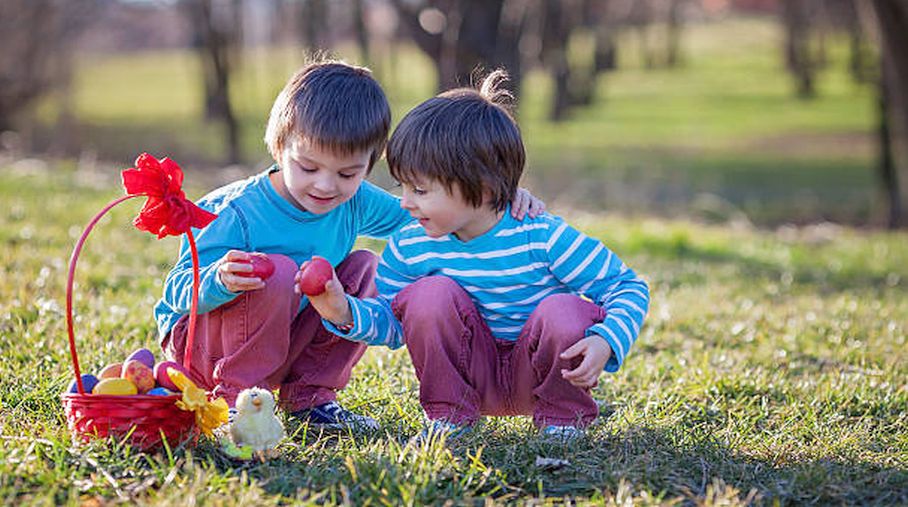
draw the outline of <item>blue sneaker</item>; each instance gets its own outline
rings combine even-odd
[[[565,443],[575,441],[584,435],[584,431],[576,426],[564,425],[565,426],[553,425],[549,425],[541,429],[540,434],[545,438],[554,440],[558,440]]]
[[[437,419],[433,420],[427,420],[426,425],[422,431],[410,440],[415,445],[421,445],[426,442],[436,439],[443,439],[446,441],[453,441],[470,433],[473,430],[471,426],[455,424],[444,419]]]
[[[379,424],[375,419],[352,412],[344,408],[334,400],[315,407],[294,412],[289,415],[302,423],[306,423],[313,428],[332,430],[375,431],[379,429]]]

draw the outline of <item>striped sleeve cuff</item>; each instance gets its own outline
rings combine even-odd
[[[371,341],[367,331],[372,327],[371,322],[371,316],[368,311],[362,311],[359,300],[353,296],[345,295],[353,316],[353,326],[349,331],[345,332],[341,330],[331,322],[326,319],[322,319],[322,324],[329,332],[347,340],[368,343]]]
[[[612,353],[603,370],[609,373],[614,373],[618,371],[623,363],[630,345],[626,340],[621,340],[622,332],[614,329],[603,322],[593,326],[587,331],[587,335],[597,335],[604,339],[610,346]]]

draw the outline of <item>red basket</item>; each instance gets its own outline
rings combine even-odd
[[[99,220],[117,204],[134,197],[150,197],[142,213],[151,207],[155,216],[140,214],[134,223],[138,228],[156,233],[161,237],[181,232],[187,235],[192,255],[193,269],[192,299],[186,349],[183,365],[189,371],[197,313],[199,278],[198,256],[191,226],[204,226],[201,221],[186,220],[185,213],[175,228],[173,222],[162,224],[160,230],[149,229],[150,217],[160,222],[162,201],[164,207],[174,204],[174,198],[182,199],[176,206],[175,214],[195,209],[195,205],[185,199],[181,190],[182,172],[176,164],[166,159],[159,161],[144,153],[135,161],[141,172],[151,162],[161,171],[151,174],[162,179],[163,193],[153,191],[131,192],[126,173],[135,169],[123,170],[123,178],[128,194],[111,202],[90,221],[75,246],[70,260],[66,296],[66,314],[70,351],[78,393],[63,393],[62,401],[69,428],[74,440],[84,442],[94,438],[114,437],[128,440],[133,446],[143,450],[155,450],[166,440],[168,445],[195,444],[199,434],[194,412],[180,409],[176,403],[182,395],[161,396],[147,395],[102,395],[86,393],[81,378],[73,328],[72,293],[76,263],[87,236]],[[202,211],[210,217],[205,224],[215,216]],[[142,179],[148,179],[148,174],[142,173]],[[135,185],[136,177],[129,179]]]

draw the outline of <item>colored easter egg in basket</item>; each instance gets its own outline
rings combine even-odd
[[[125,362],[121,377],[130,381],[135,385],[139,393],[145,393],[155,387],[155,382],[153,370],[142,362],[136,359]]]
[[[123,363],[114,363],[106,366],[101,370],[98,376],[99,379],[110,378],[117,378],[121,377]]]
[[[322,294],[325,290],[325,284],[333,278],[333,268],[327,260],[318,256],[313,256],[303,267],[299,279],[299,288],[302,293],[308,296],[316,296]]]
[[[172,361],[164,361],[157,364],[154,369],[154,375],[158,385],[172,391],[178,392],[180,391],[179,387],[175,385],[169,377],[167,370],[168,368],[172,368],[184,374],[187,378],[191,378],[189,372],[179,363]]]
[[[99,383],[99,379],[93,375],[89,374],[82,374],[81,377],[84,390],[86,394],[91,393],[95,387]],[[69,393],[78,393],[78,387],[75,378],[69,385],[67,391]]]
[[[175,394],[175,393],[168,389],[163,387],[156,387],[145,393],[149,395],[160,396],[169,396]]]
[[[135,360],[139,361],[145,365],[150,369],[154,368],[155,361],[154,354],[149,350],[144,348],[140,348],[135,351],[128,356],[124,362],[124,365],[130,361]]]
[[[93,394],[104,395],[134,395],[138,393],[136,386],[132,382],[125,378],[107,378],[102,380],[96,385],[92,391]]]
[[[251,254],[251,257],[249,261],[253,268],[251,272],[246,272],[236,273],[237,276],[246,277],[257,277],[264,281],[270,277],[275,272],[275,267],[273,263],[267,255],[263,253],[256,252]]]

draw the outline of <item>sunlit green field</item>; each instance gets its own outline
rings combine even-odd
[[[619,40],[619,71],[605,75],[599,80],[595,105],[577,111],[569,120],[555,125],[546,119],[552,83],[540,70],[530,72],[523,86],[519,117],[530,156],[526,184],[549,201],[569,203],[572,207],[640,214],[684,215],[721,221],[744,217],[761,225],[829,220],[858,224],[879,223],[882,209],[876,203],[873,90],[853,82],[847,73],[847,42],[834,36],[828,40],[828,65],[819,73],[817,98],[807,102],[794,97],[793,85],[782,64],[781,33],[772,20],[740,19],[691,26],[685,33],[683,66],[673,69],[646,69],[641,63],[636,38],[628,34]],[[72,108],[81,128],[72,135],[104,160],[130,162],[141,150],[170,155],[191,169],[221,164],[225,157],[219,125],[203,123],[199,60],[194,53],[180,51],[113,55],[83,55],[77,67]],[[289,75],[305,60],[301,49],[251,49],[244,53],[232,93],[241,123],[246,173],[254,172],[270,162],[261,140],[271,103]],[[409,108],[436,92],[431,64],[413,47],[401,46],[393,63],[381,54],[370,64],[389,95],[397,122]],[[54,98],[38,108],[45,125],[53,123],[59,106]],[[358,64],[356,51],[340,47],[339,53]],[[60,140],[45,127],[43,143],[50,145]]]
[[[365,436],[319,434],[294,425],[277,458],[260,465],[227,462],[207,441],[194,448],[144,456],[111,442],[72,448],[58,396],[72,377],[63,313],[67,260],[73,244],[90,216],[121,193],[113,175],[19,162],[0,166],[0,198],[9,211],[0,216],[2,286],[0,293],[0,500],[4,504],[80,504],[87,501],[157,505],[262,505],[281,504],[372,505],[479,504],[556,504],[568,499],[588,505],[624,505],[859,504],[906,504],[908,493],[908,235],[865,232],[828,225],[763,232],[743,225],[705,226],[686,221],[570,213],[569,217],[588,233],[602,239],[651,282],[653,304],[644,331],[621,372],[603,377],[593,394],[602,404],[600,420],[581,441],[566,445],[539,440],[527,418],[493,419],[457,444],[414,447],[406,442],[422,428],[416,380],[405,351],[371,350],[360,364],[340,401],[378,419],[384,428],[378,434]],[[141,204],[130,200],[101,222],[89,239],[77,272],[76,332],[83,371],[95,371],[140,346],[157,348],[150,310],[177,247],[174,240],[157,241],[129,224]],[[538,457],[568,460],[567,466],[551,470],[535,465]],[[199,196],[201,189],[191,185],[189,196]]]

